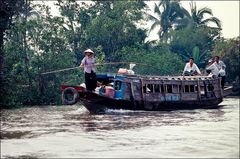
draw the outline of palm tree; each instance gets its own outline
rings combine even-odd
[[[179,19],[183,18],[185,14],[186,11],[180,5],[179,0],[175,1],[167,0],[161,0],[159,4],[157,5],[155,2],[154,13],[155,13],[157,17],[154,16],[149,14],[148,15],[149,20],[153,21],[154,22],[151,27],[150,30],[150,32],[157,27],[160,26],[160,28],[158,32],[159,37],[161,41],[167,41],[169,37],[168,36],[169,31],[171,30],[178,29],[176,24],[178,23]]]
[[[181,26],[193,28],[204,26],[206,26],[210,28],[219,29],[221,29],[221,22],[218,18],[214,17],[213,17],[212,10],[209,8],[205,7],[198,10],[196,6],[196,2],[191,1],[190,6],[191,12],[184,12],[186,13],[185,17],[180,21],[183,21],[178,23],[182,25]],[[211,23],[212,23],[216,24],[217,28],[215,27],[209,27],[208,24]],[[212,17],[204,19],[204,16],[207,15],[207,14],[211,16],[212,16]]]

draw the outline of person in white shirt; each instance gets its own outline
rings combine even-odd
[[[216,65],[219,70],[222,69],[226,70],[224,69],[226,69],[226,65],[222,62],[224,61],[221,61],[219,56],[215,56],[214,60],[215,60],[214,64]]]
[[[224,61],[221,61],[219,56],[215,56],[214,60],[215,59],[214,65],[215,64],[216,65],[219,71],[219,75],[217,76],[221,77],[221,84],[222,88],[224,88],[225,82],[226,71],[225,73],[226,65],[222,62]]]
[[[189,58],[189,61],[190,62],[186,63],[183,73],[183,75],[187,76],[196,75],[200,75],[201,73],[198,67],[194,62],[194,58],[190,57],[192,58]]]
[[[80,66],[80,67],[84,68],[85,78],[85,82],[87,91],[94,91],[97,85],[96,74],[96,70],[95,61],[96,63],[94,56],[94,52],[90,49],[88,49],[84,51],[85,56],[82,60]]]
[[[219,71],[216,65],[215,65],[213,60],[211,58],[208,62],[208,67],[207,65],[206,71],[208,74],[208,76],[211,76],[216,78],[217,76],[218,78],[219,72]]]

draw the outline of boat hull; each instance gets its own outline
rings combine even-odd
[[[118,99],[111,98],[94,93],[90,92],[84,92],[80,97],[80,102],[90,113],[95,114],[103,113],[108,109],[115,109],[134,110],[155,111],[166,111],[179,110],[200,109],[206,109],[217,108],[221,107],[218,104],[222,102],[222,98],[214,99],[209,99],[198,101],[180,101],[176,102],[170,101],[155,102],[139,101],[134,101]]]

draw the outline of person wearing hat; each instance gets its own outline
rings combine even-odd
[[[217,76],[221,77],[221,84],[222,88],[224,88],[225,82],[226,71],[225,73],[226,66],[223,61],[221,61],[219,56],[215,56],[214,60],[215,59],[214,65],[215,64],[219,71],[219,75]]]
[[[209,76],[216,77],[218,77],[219,73],[219,71],[216,65],[215,65],[213,60],[211,58],[208,62],[208,67],[207,65],[206,72],[207,72]]]
[[[194,58],[190,57],[189,60],[189,61],[190,62],[186,63],[183,73],[183,75],[187,76],[196,75],[196,74],[200,75],[201,73],[198,67],[194,62]]]
[[[88,49],[84,51],[85,56],[82,60],[80,66],[80,67],[84,68],[85,78],[85,82],[87,91],[94,91],[97,85],[96,74],[96,67],[95,65],[96,61],[94,57],[94,52],[90,49]]]

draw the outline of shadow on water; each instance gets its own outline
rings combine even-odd
[[[22,155],[20,156],[14,157],[10,156],[6,156],[3,158],[8,159],[39,159],[39,157],[32,155]]]
[[[0,133],[1,131],[0,135],[0,139],[20,139],[27,135],[31,133],[31,131],[18,131],[20,130],[14,131],[2,131],[1,129]]]
[[[145,127],[160,126],[173,126],[190,124],[195,121],[211,121],[216,122],[226,120],[222,117],[225,113],[220,109],[191,110],[171,111],[153,112],[155,111],[139,111],[117,110],[107,110],[104,114],[98,115],[94,115],[90,114],[86,109],[78,106],[52,106],[41,108],[42,107],[29,108],[24,108],[13,110],[7,110],[2,112],[1,125],[1,132],[0,139],[14,139],[33,138],[45,135],[58,133],[61,132],[76,133],[83,132],[106,131],[119,130],[136,129]]]
[[[139,111],[117,110],[107,110],[104,114],[98,115],[92,115],[88,113],[83,114],[79,115],[73,114],[67,114],[64,116],[65,120],[72,120],[79,121],[78,126],[82,128],[85,132],[98,131],[123,130],[134,129],[145,127],[158,126],[174,126],[178,125],[189,124],[196,121],[211,121],[216,122],[226,120],[220,117],[224,115],[224,113],[221,109],[208,109],[202,110],[198,110],[192,110],[170,111],[163,111],[159,112],[153,111]]]

